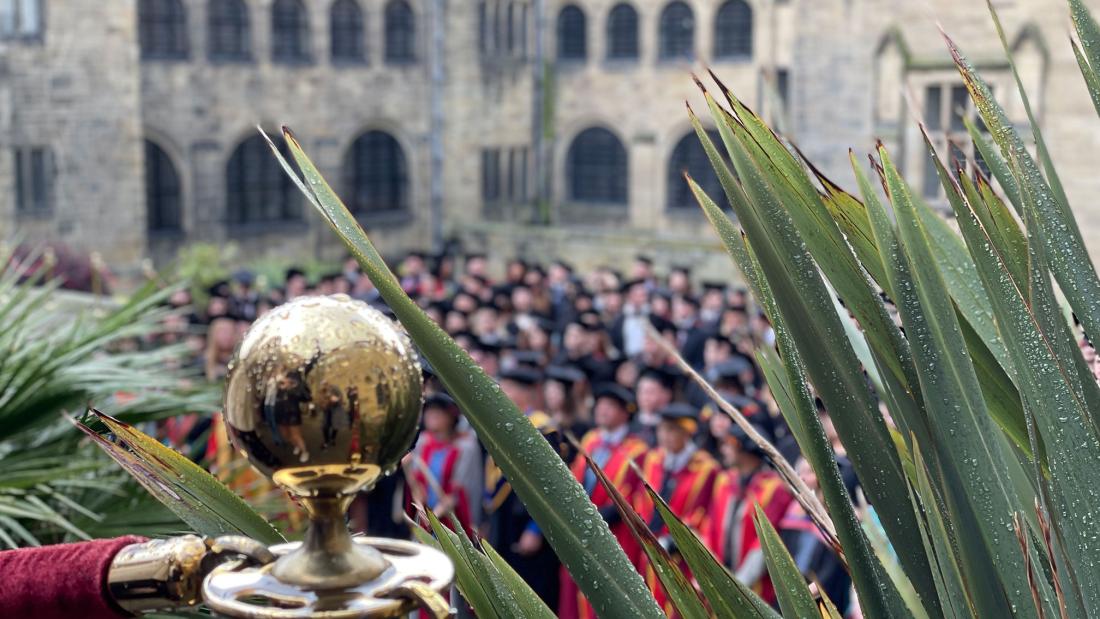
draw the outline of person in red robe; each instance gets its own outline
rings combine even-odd
[[[657,428],[657,449],[650,451],[643,461],[642,470],[645,479],[669,505],[672,512],[687,526],[700,534],[708,517],[707,511],[711,504],[713,489],[720,467],[713,457],[691,441],[698,428],[698,409],[688,404],[674,402],[660,411],[661,420]],[[680,569],[686,574],[691,575],[687,565],[677,554],[667,526],[643,487],[635,495],[635,508],[664,547],[670,549]],[[669,616],[675,616],[671,603],[667,598],[651,565],[643,556],[639,562],[639,570],[645,578],[658,603]]]
[[[419,502],[442,518],[444,523],[449,523],[449,515],[453,514],[470,535],[475,529],[471,514],[471,503],[468,488],[470,480],[478,480],[481,475],[480,458],[470,458],[462,442],[462,435],[457,429],[460,413],[457,405],[449,395],[437,392],[425,400],[423,419],[424,428],[411,455],[412,491],[410,499]]]
[[[630,462],[638,463],[649,448],[644,440],[630,432],[629,422],[636,409],[633,396],[630,391],[616,384],[608,383],[596,386],[593,416],[597,427],[584,435],[580,442],[580,448],[596,462],[627,501],[636,494],[641,482],[631,469]],[[636,564],[641,554],[641,549],[629,526],[624,520],[611,497],[588,466],[583,454],[578,454],[573,461],[571,469],[576,479],[581,483],[631,561]],[[567,571],[562,568],[561,600],[557,615],[563,619],[589,619],[597,617],[594,610],[581,593]]]
[[[754,522],[755,505],[759,505],[769,521],[778,529],[780,522],[794,501],[793,496],[778,474],[767,465],[763,451],[737,424],[730,426],[727,439],[722,446],[724,464],[729,468],[719,476],[714,493],[704,539],[717,558],[732,571],[737,579],[755,591],[766,601],[774,606],[777,602],[774,589],[769,577]],[[753,425],[763,437],[769,438],[765,428]]]

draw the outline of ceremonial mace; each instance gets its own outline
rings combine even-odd
[[[379,479],[394,472],[416,437],[422,406],[422,372],[411,341],[399,325],[366,304],[343,295],[298,298],[267,313],[250,327],[229,367],[224,408],[225,425],[232,442],[260,472],[293,496],[307,511],[310,523],[303,542],[265,547],[253,540],[233,537],[202,541],[192,536],[194,564],[217,552],[242,558],[212,567],[201,581],[201,601],[221,616],[255,619],[337,619],[397,617],[421,607],[437,617],[448,617],[450,609],[444,595],[454,576],[451,561],[439,550],[405,540],[350,536],[345,512],[358,493],[370,491]],[[130,557],[117,556],[110,591],[123,607],[142,611],[142,593],[124,568],[145,565],[156,552],[145,549]],[[149,609],[155,598],[145,591]]]

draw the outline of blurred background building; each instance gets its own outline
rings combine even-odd
[[[580,266],[627,260],[641,248],[658,258],[730,272],[680,175],[687,169],[717,196],[720,192],[683,109],[685,99],[705,118],[707,109],[689,74],[710,68],[745,101],[786,132],[808,156],[843,186],[851,186],[847,148],[862,153],[882,139],[912,182],[933,202],[943,201],[913,119],[922,117],[940,148],[974,158],[960,115],[975,115],[934,23],[938,20],[983,71],[1014,120],[1026,118],[984,2],[881,0],[125,0],[0,0],[0,238],[14,234],[98,251],[120,269],[133,268],[146,256],[163,263],[187,242],[237,242],[247,255],[336,256],[342,249],[283,173],[255,129],[289,126],[384,252],[431,248],[447,238],[504,255],[568,256]],[[993,0],[1086,238],[1096,248],[1100,229],[1097,119],[1066,40],[1070,30],[1065,0]]]

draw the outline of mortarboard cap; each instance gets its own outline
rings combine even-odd
[[[594,390],[594,397],[596,401],[602,398],[609,398],[618,401],[627,411],[633,413],[636,409],[634,394],[629,390],[616,383],[609,383],[598,384]]]
[[[501,380],[506,380],[528,386],[532,386],[538,384],[542,379],[542,373],[536,369],[519,365],[503,372],[500,375]]]

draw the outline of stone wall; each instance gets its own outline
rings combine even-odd
[[[881,138],[915,185],[919,183],[924,155],[913,118],[927,83],[958,80],[934,23],[938,19],[982,69],[1017,122],[1025,120],[984,2],[881,0],[754,0],[754,55],[741,63],[713,59],[713,19],[721,0],[689,0],[695,14],[696,60],[668,63],[657,58],[657,23],[665,2],[638,2],[641,58],[628,63],[606,61],[606,18],[614,0],[573,0],[587,16],[588,60],[578,65],[555,64],[556,19],[566,0],[486,0],[491,15],[509,5],[530,15],[526,52],[502,54],[479,25],[479,2],[443,1],[444,74],[442,91],[443,215],[446,234],[473,246],[509,253],[562,251],[582,262],[616,262],[633,256],[628,239],[660,257],[695,247],[725,261],[697,209],[668,209],[671,151],[689,129],[685,100],[705,119],[705,104],[689,75],[711,68],[746,102],[786,128],[796,143],[842,186],[852,187],[847,151],[867,152]],[[0,43],[0,237],[16,232],[99,251],[124,270],[148,255],[163,263],[185,242],[239,243],[246,256],[329,257],[344,251],[319,217],[307,211],[301,222],[242,229],[226,224],[226,164],[235,147],[260,125],[271,130],[289,124],[338,191],[343,193],[342,162],[350,144],[367,129],[384,129],[400,141],[409,165],[409,213],[363,221],[382,251],[391,256],[430,245],[431,86],[429,62],[431,0],[409,0],[417,19],[417,63],[396,68],[382,62],[383,0],[359,0],[366,15],[367,65],[350,67],[330,61],[328,2],[308,2],[312,61],[288,66],[271,62],[270,0],[249,0],[253,59],[241,64],[207,59],[206,0],[182,0],[188,13],[189,57],[178,61],[139,60],[135,0],[92,3],[79,0],[44,0],[47,30],[42,41]],[[1100,128],[1067,42],[1068,13],[1064,0],[1001,0],[996,3],[1087,242],[1100,249],[1100,178],[1093,170]],[[564,162],[572,138],[592,125],[615,132],[628,151],[629,206],[609,209],[568,203]],[[540,212],[532,199],[486,206],[482,196],[482,150],[500,149],[503,174],[508,150],[528,150],[528,194],[535,196],[535,138],[545,129],[536,115],[537,76],[547,68],[545,166],[549,192]],[[174,161],[183,186],[183,235],[146,237],[142,138],[154,140]],[[58,164],[55,209],[46,217],[17,217],[14,212],[12,145],[41,143],[53,147]],[[775,68],[789,71],[789,108],[781,113],[765,95],[765,75]],[[543,65],[535,57],[535,11],[542,6]],[[549,215],[555,229],[527,225]],[[1085,1],[1100,13],[1100,0]]]
[[[22,233],[28,239],[61,242],[75,248],[99,251],[112,264],[135,265],[145,253],[144,194],[141,137],[141,119],[134,3],[126,0],[101,3],[78,0],[52,0],[46,5],[44,33],[37,39],[0,42],[0,97],[4,98],[0,137],[0,238]],[[53,152],[56,174],[51,211],[44,215],[16,214],[12,148],[25,146],[46,146]]]

